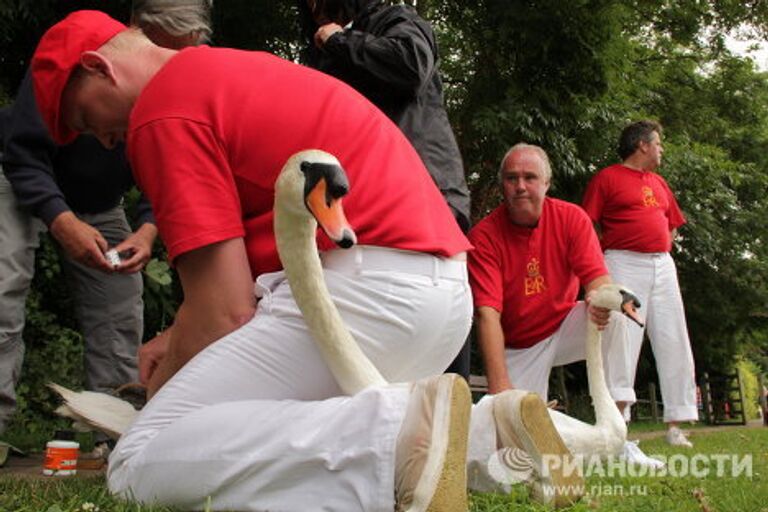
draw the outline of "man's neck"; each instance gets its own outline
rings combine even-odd
[[[131,91],[133,92],[134,100],[139,96],[144,88],[168,61],[179,52],[177,51],[153,45],[138,48],[136,52],[138,55],[128,65],[132,67],[131,74],[133,77]]]
[[[516,215],[507,208],[506,211],[510,223],[521,228],[533,229],[537,227],[541,217],[541,213],[534,218],[534,216],[527,216]]]
[[[654,171],[647,164],[644,158],[640,155],[634,154],[622,162],[622,165],[628,168],[639,171],[643,172],[647,172]]]

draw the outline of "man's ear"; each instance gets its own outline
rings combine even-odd
[[[103,55],[95,51],[86,51],[81,54],[80,63],[81,65],[87,72],[96,74],[107,78],[114,83],[116,80],[114,70],[111,62]]]

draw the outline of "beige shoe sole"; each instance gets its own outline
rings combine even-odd
[[[535,501],[552,505],[558,508],[571,505],[580,499],[584,491],[584,480],[573,464],[573,457],[560,436],[551,420],[546,405],[536,394],[528,394],[519,400],[520,408],[519,415],[504,409],[502,400],[498,409],[494,406],[494,415],[504,415],[511,419],[518,439],[534,462],[535,467],[541,477],[531,485],[532,496]],[[548,457],[548,467],[543,467],[544,456]]]
[[[405,512],[464,512],[468,511],[466,465],[471,407],[471,397],[468,385],[464,379],[456,375],[447,374],[440,377],[434,409],[429,454],[423,470],[424,477],[420,479],[414,492],[413,502]]]

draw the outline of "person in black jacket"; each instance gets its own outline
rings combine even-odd
[[[450,207],[459,225],[466,234],[470,226],[470,198],[459,149],[444,106],[443,87],[438,68],[439,54],[434,34],[430,24],[419,16],[413,8],[403,5],[387,6],[380,0],[300,0],[299,6],[305,17],[305,35],[308,44],[305,53],[306,63],[347,83],[363,94],[396,123],[415,148]],[[469,378],[469,342],[447,370]]]
[[[345,81],[367,97],[400,127],[421,157],[435,182],[446,199],[462,229],[467,232],[470,224],[470,200],[461,157],[443,102],[443,87],[438,68],[439,54],[432,27],[410,7],[402,5],[387,6],[380,0],[309,0],[306,4],[309,8],[317,28],[312,37],[313,46],[307,47],[306,60],[309,65]]]
[[[109,391],[127,382],[138,382],[137,355],[143,335],[142,279],[139,272],[149,260],[157,232],[149,203],[141,198],[137,207],[137,230],[131,231],[122,208],[123,195],[135,184],[120,141],[108,150],[94,137],[85,134],[66,146],[55,146],[39,113],[29,71],[21,85],[12,109],[3,110],[0,121],[3,176],[0,172],[0,434],[4,429],[16,406],[15,388],[24,352],[22,333],[24,322],[24,304],[34,271],[34,253],[39,244],[39,234],[46,226],[61,249],[62,261],[75,301],[75,312],[85,343],[85,385],[88,390]],[[133,7],[134,24],[163,38],[162,42],[177,47],[203,42],[210,33],[209,25],[211,0],[135,0]],[[122,255],[123,261],[117,266],[104,255],[112,247]]]

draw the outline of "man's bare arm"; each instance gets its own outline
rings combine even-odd
[[[207,346],[240,327],[251,319],[255,312],[255,299],[253,291],[253,282],[243,240],[238,238],[203,247],[184,254],[178,258],[176,265],[184,293],[184,300],[177,313],[173,325],[165,340],[160,336],[156,342],[167,344],[163,355],[149,377],[148,389],[150,396],[155,392],[193,357]]]
[[[512,388],[506,364],[505,351],[505,341],[499,312],[495,309],[487,306],[479,306],[476,312],[476,330],[480,349],[484,363],[488,384],[488,393],[495,394]]]

